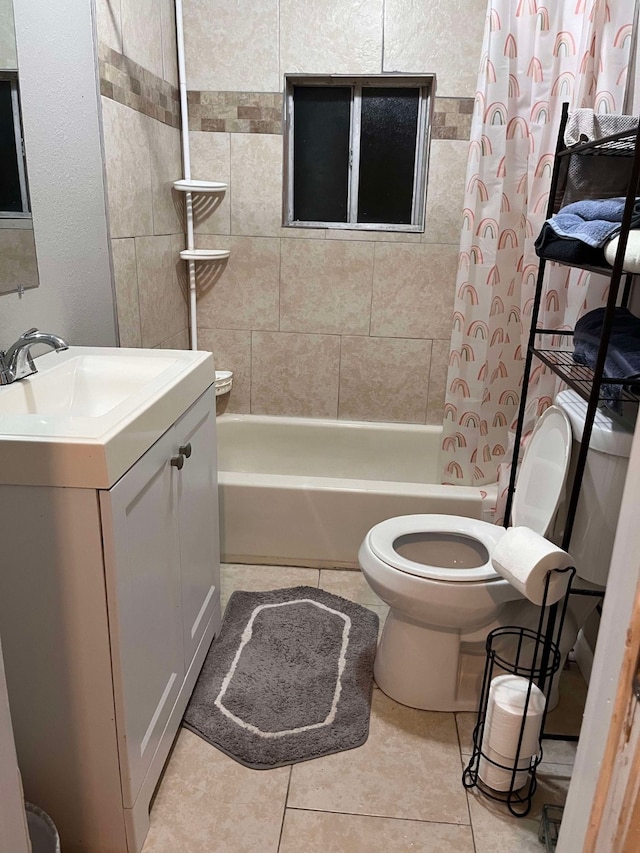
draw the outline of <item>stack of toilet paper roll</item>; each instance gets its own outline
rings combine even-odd
[[[507,580],[530,601],[537,605],[543,604],[547,575],[550,571],[568,568],[574,564],[571,556],[565,551],[527,527],[512,527],[507,530],[494,549],[492,556],[492,564],[497,573]],[[565,594],[570,573],[551,575],[546,605],[557,603]]]
[[[538,755],[540,731],[545,707],[545,697],[538,687],[532,683],[528,704],[527,697],[530,682],[521,676],[511,675],[500,675],[491,680],[481,748],[481,755],[478,770],[479,779],[491,789],[504,792],[512,787],[512,769],[504,768],[514,768],[523,720],[524,726],[513,790],[517,790],[526,785],[531,758]]]

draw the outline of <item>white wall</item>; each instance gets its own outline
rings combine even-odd
[[[8,345],[29,326],[36,326],[61,335],[76,345],[116,345],[117,339],[110,269],[94,38],[93,4],[83,0],[14,0],[14,7],[24,126],[40,287],[25,293],[21,299],[17,294],[0,295],[0,349]]]

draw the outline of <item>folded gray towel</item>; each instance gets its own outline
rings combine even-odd
[[[626,201],[624,197],[594,200],[587,199],[573,203],[561,208],[559,212],[548,221],[549,225],[558,236],[580,240],[590,246],[597,248],[601,247],[620,231]],[[640,198],[636,198],[631,224],[632,228],[640,225]]]
[[[640,319],[625,308],[615,307],[613,321],[606,357],[604,371],[607,378],[637,380],[640,376]],[[599,308],[585,314],[577,321],[574,331],[574,349],[573,358],[575,362],[594,368],[597,360],[606,308]],[[619,384],[604,384],[601,389],[601,398],[610,409],[622,414],[622,396],[623,386]],[[637,386],[633,390],[639,392]]]

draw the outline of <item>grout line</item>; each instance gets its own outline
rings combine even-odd
[[[368,336],[372,338],[372,325],[373,303],[374,298],[375,276],[376,254],[376,249],[377,241],[374,241],[373,246],[373,250],[371,280],[371,285],[369,309],[369,325]]]
[[[427,383],[425,407],[425,416],[424,421],[425,425],[427,424],[429,409],[429,404],[431,393],[431,376],[433,361],[433,339],[429,340],[430,346],[429,369],[427,373]],[[457,728],[457,722],[456,725]]]
[[[291,785],[291,779],[292,775],[293,765],[290,765],[289,770],[289,774],[286,794],[284,799],[282,819],[278,841],[277,849],[279,852],[281,844],[283,832],[287,809],[288,807],[287,803]]]
[[[340,398],[342,375],[342,355],[343,335],[339,335],[339,350],[338,373],[337,403],[336,410],[336,419],[340,418],[339,417],[340,409]]]
[[[140,337],[140,347],[144,346],[142,327],[142,315],[140,295],[138,259],[137,248],[137,242],[135,237],[133,237],[134,259],[136,274],[136,300],[138,308],[138,321]],[[117,303],[117,297],[115,302]],[[116,305],[116,311],[117,309],[117,304]]]
[[[468,815],[469,817],[469,825],[471,829],[472,841],[475,853],[477,853],[474,830],[470,806],[470,795],[468,789],[464,788],[466,798]],[[454,711],[454,722],[457,737],[460,756],[461,773],[464,767],[463,752],[460,731],[458,723],[458,715]]]
[[[338,811],[326,809],[318,809],[310,807],[297,807],[288,805],[287,809],[293,811],[310,812],[324,814],[331,814],[387,820],[404,821],[421,824],[432,824],[466,828],[470,827],[470,823],[457,823],[450,821],[428,820],[421,819],[378,814],[365,814],[356,812]]]

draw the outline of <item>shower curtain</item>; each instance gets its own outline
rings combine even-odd
[[[480,485],[496,481],[498,470],[510,461],[509,430],[517,415],[538,264],[533,245],[545,217],[562,104],[569,101],[570,109],[587,106],[598,112],[622,113],[633,32],[634,2],[624,0],[489,0],[469,151],[442,441],[443,483],[459,485]],[[572,328],[579,315],[604,303],[608,279],[549,264],[540,321],[547,328]],[[551,402],[558,380],[534,361],[529,397],[527,427]]]

